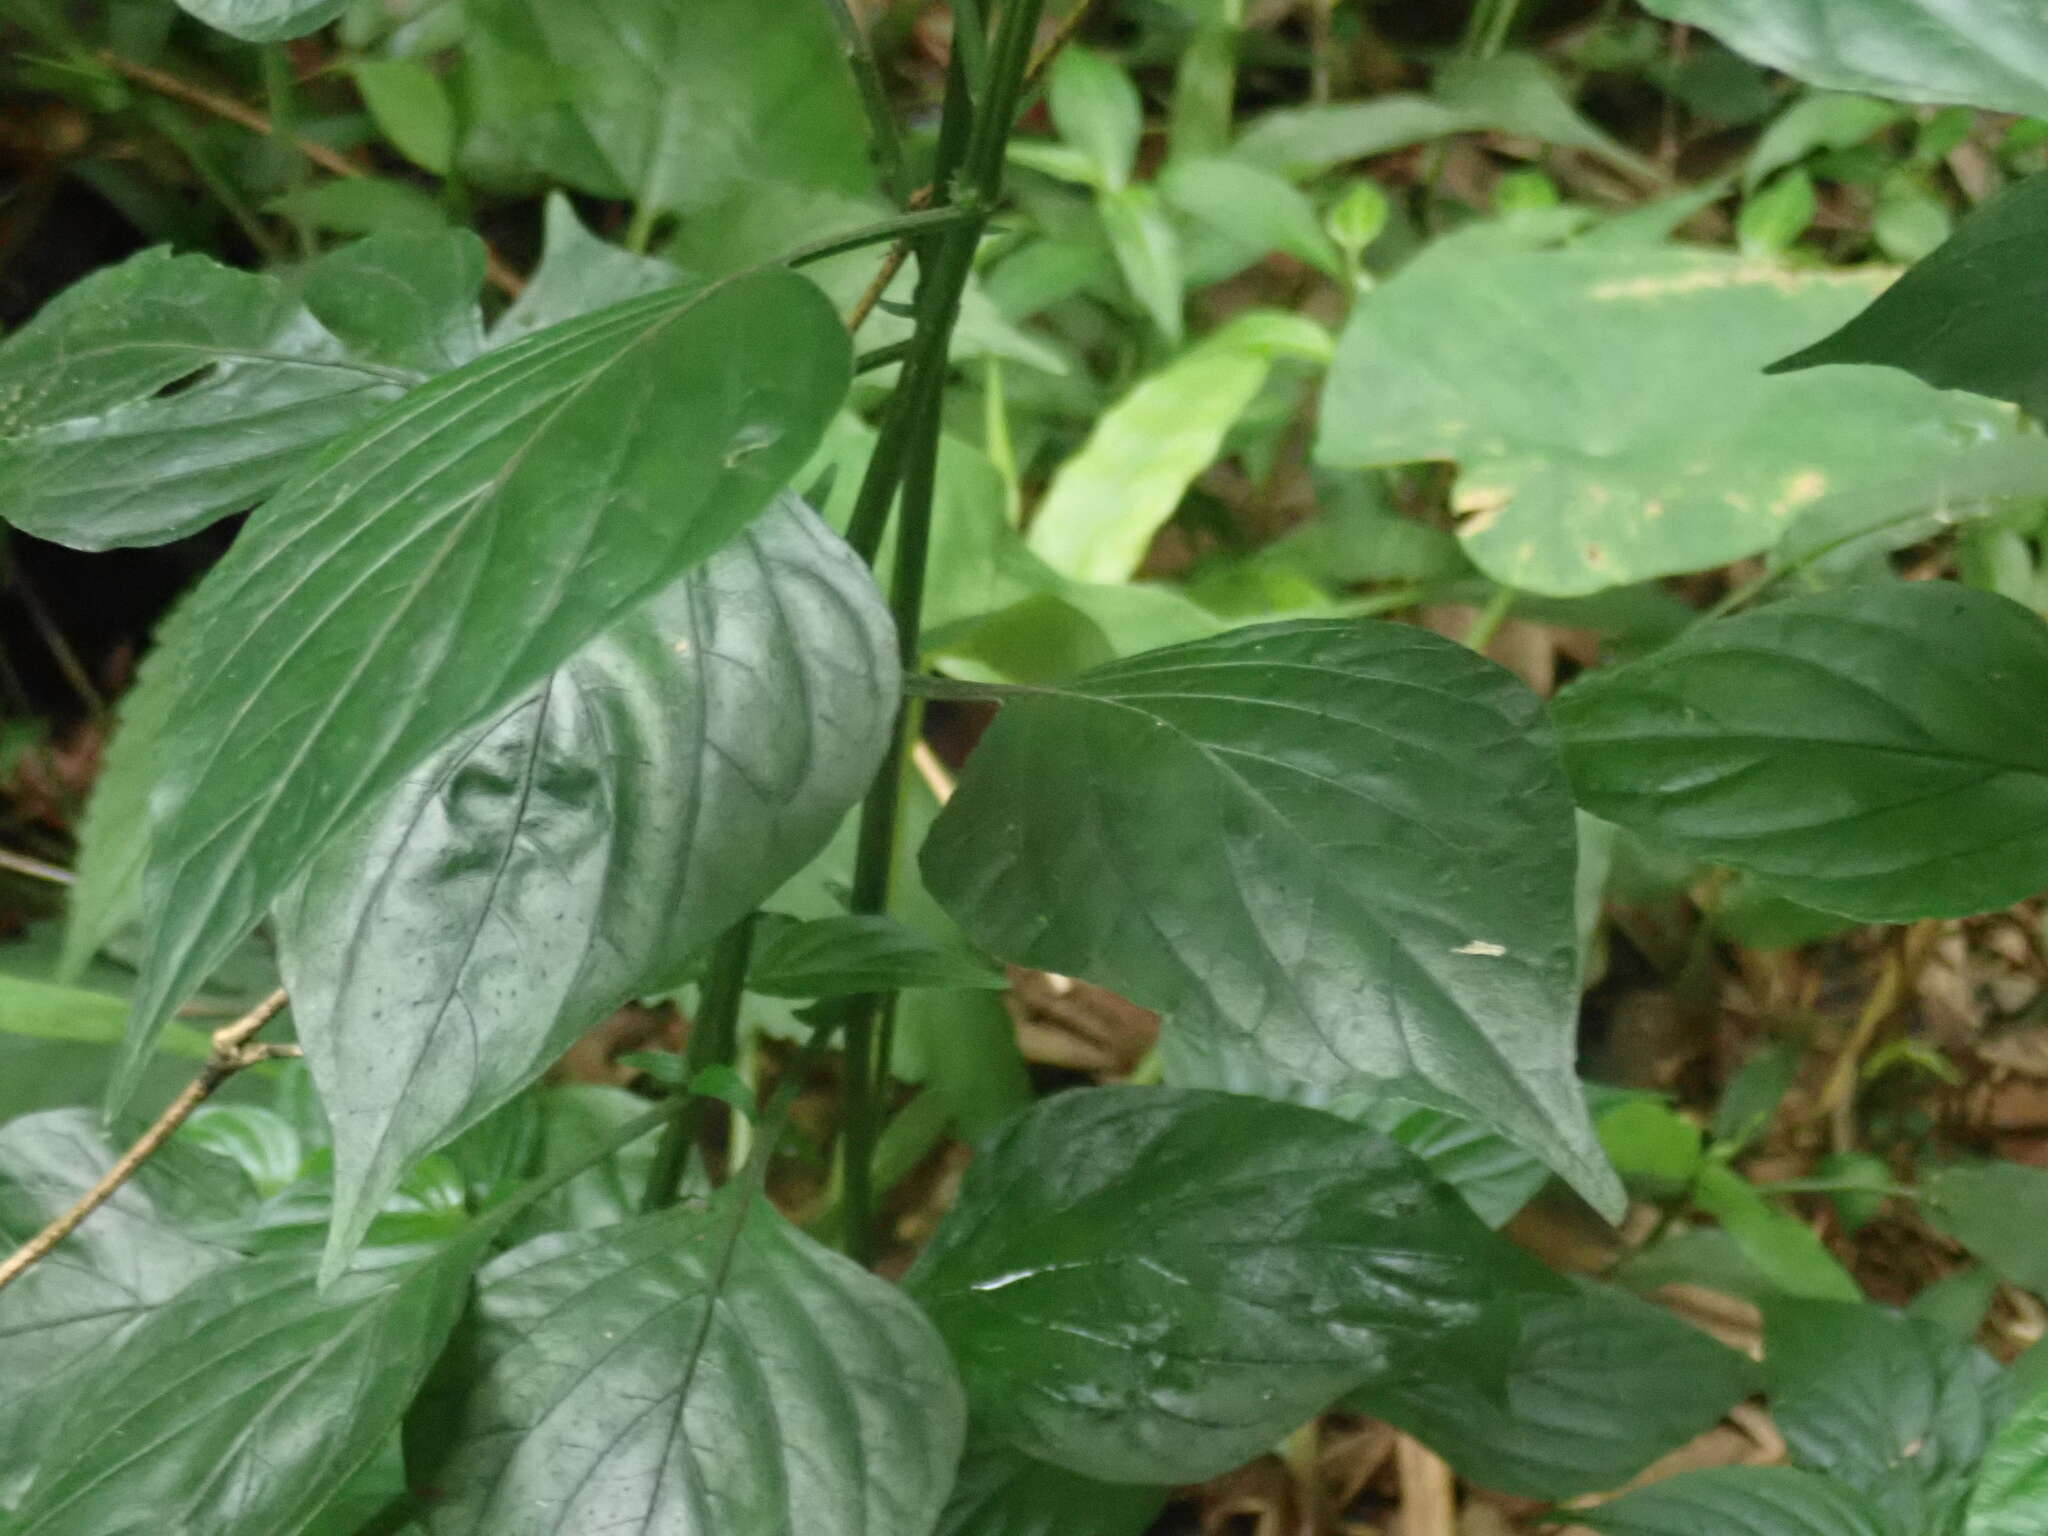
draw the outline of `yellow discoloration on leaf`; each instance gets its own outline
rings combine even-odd
[[[1827,476],[1817,470],[1809,469],[1794,473],[1783,482],[1780,497],[1772,502],[1769,510],[1774,517],[1786,517],[1810,504],[1824,494],[1828,486]]]
[[[1670,276],[1647,276],[1599,283],[1588,290],[1589,297],[1597,301],[1648,301],[1746,285],[1767,285],[1789,295],[1816,283],[1867,287],[1875,290],[1887,285],[1895,274],[1870,269],[1797,271],[1768,262],[1751,262],[1728,265],[1710,264]]]
[[[1454,494],[1453,509],[1460,514],[1484,515],[1496,513],[1510,501],[1512,493],[1507,487],[1485,485],[1461,485]]]
[[[1660,500],[1652,499],[1645,502],[1643,506],[1643,514],[1646,520],[1655,520],[1661,518],[1665,510],[1664,503]]]

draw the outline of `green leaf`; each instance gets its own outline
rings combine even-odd
[[[2015,402],[2037,417],[2048,411],[2048,350],[2030,343],[2031,325],[2048,298],[2048,275],[2028,255],[2048,234],[2048,176],[2036,176],[2015,184],[1972,211],[1944,244],[1831,334],[1772,365],[1773,373],[1846,363],[1878,364],[1904,370],[1941,389],[1960,389]]]
[[[0,973],[0,1032],[26,1037],[116,1045],[122,1040],[129,1009],[128,999],[108,993]],[[206,1061],[212,1052],[209,1037],[198,1030],[174,1023],[166,1028],[158,1044],[164,1052],[191,1060]]]
[[[1931,1529],[1930,1515],[1952,1501],[1982,1456],[2007,1405],[1995,1384],[2000,1368],[1971,1343],[1945,1335],[1934,1325],[1868,1305],[1774,1298],[1765,1304],[1765,1369],[1774,1420],[1796,1463],[1858,1490],[1891,1513],[1902,1529]]]
[[[710,560],[586,644],[541,684],[435,751],[371,812],[325,846],[277,907],[282,966],[307,1057],[335,1131],[335,1213],[329,1267],[341,1265],[407,1166],[498,1107],[625,1000],[678,985],[694,956],[808,861],[867,787],[894,727],[899,675],[893,628],[863,564],[793,498],[786,499]]]
[[[1166,1501],[1164,1488],[1100,1482],[1033,1459],[992,1440],[970,1437],[951,1496],[933,1536],[1143,1536]]]
[[[1693,1202],[1717,1220],[1770,1285],[1787,1296],[1837,1302],[1861,1302],[1862,1291],[1807,1225],[1773,1206],[1739,1175],[1718,1163],[1710,1162],[1700,1170],[1693,1187]]]
[[[1283,251],[1341,280],[1345,276],[1342,257],[1307,197],[1279,175],[1242,160],[1214,157],[1175,159],[1158,181],[1161,194],[1176,209],[1220,234],[1258,249]]]
[[[1908,116],[1908,111],[1897,103],[1864,96],[1828,93],[1806,94],[1778,116],[1758,137],[1743,166],[1743,189],[1752,191],[1778,169],[1798,163],[1816,150],[1846,148],[1863,142]]]
[[[2048,1295],[2048,1256],[2039,1240],[2040,1223],[2048,1220],[2048,1170],[2007,1161],[1960,1163],[1928,1174],[1923,1181],[1926,1216],[2015,1286]]]
[[[1969,1504],[1963,1536],[2035,1536],[2048,1525],[2048,1392],[2029,1399],[2001,1428],[1985,1454]]]
[[[1778,1467],[1727,1467],[1683,1474],[1655,1483],[1593,1509],[1573,1511],[1574,1522],[1610,1536],[1902,1536],[1867,1499],[1854,1491],[1813,1473]]]
[[[1165,1059],[1170,1080],[1282,1095],[1381,1088],[1459,1108],[1533,1149],[1604,1210],[1618,1209],[1621,1190],[1596,1147],[1571,1067],[1577,998],[1573,895],[1576,836],[1570,797],[1538,701],[1506,672],[1454,643],[1405,625],[1301,620],[1255,627],[1142,655],[1012,699],[978,746],[922,854],[927,885],[979,946],[1009,961],[1091,979],[1166,1015]]]
[[[930,1530],[945,1500],[965,1431],[958,1384],[933,1329],[897,1289],[809,1240],[767,1206],[727,1191],[708,1211],[681,1207],[599,1230],[543,1237],[509,1253],[485,1270],[470,1370],[443,1413],[421,1426],[422,1450],[447,1457],[427,1475],[440,1495],[423,1521],[434,1536],[529,1536],[574,1531],[890,1536]]]
[[[1128,184],[1143,126],[1143,107],[1135,86],[1120,65],[1098,51],[1071,45],[1061,50],[1050,70],[1047,103],[1055,126],[1063,140],[1086,156],[1093,170],[1092,182],[1114,193]]]
[[[496,321],[489,332],[491,345],[500,346],[555,324],[680,282],[683,274],[667,262],[629,252],[588,232],[568,197],[557,191],[548,194],[544,208],[541,260],[521,294]]]
[[[1946,583],[1897,583],[1800,597],[1700,627],[1646,659],[1587,677],[1560,694],[1554,706],[1575,788],[1586,810],[1704,858],[1751,871],[1794,901],[1872,922],[1954,917],[2002,907],[2036,892],[2048,875],[2048,747],[2029,723],[2048,707],[2048,625],[2011,601]]]
[[[1502,53],[1486,59],[1453,59],[1438,71],[1434,87],[1436,98],[1464,116],[1469,125],[1528,137],[1587,152],[1648,182],[1661,183],[1667,178],[1653,165],[1602,131],[1579,112],[1543,61],[1531,53]]]
[[[177,0],[180,8],[203,22],[247,43],[272,43],[299,37],[326,25],[342,12],[348,0]]]
[[[192,1282],[232,1260],[228,1250],[188,1235],[177,1218],[202,1202],[176,1145],[150,1161],[50,1255],[0,1292],[0,1378],[9,1385],[0,1396],[0,1443],[8,1448],[0,1469],[0,1509],[12,1506],[54,1435],[53,1411],[95,1373],[102,1351]],[[26,1116],[0,1127],[0,1248],[11,1253],[79,1199],[117,1159],[91,1111],[58,1108]]]
[[[1823,87],[1869,92],[1905,101],[1973,105],[2022,115],[2048,113],[2048,42],[2031,7],[2017,0],[1859,0],[1851,27],[1832,0],[1645,0],[1646,9],[1669,20],[1697,25],[1747,57]]]
[[[1219,455],[1226,434],[1260,391],[1276,361],[1291,358],[1320,363],[1330,357],[1329,335],[1311,319],[1275,311],[1254,311],[1238,317],[1147,378],[1103,413],[1085,445],[1062,464],[1032,518],[1028,547],[1056,571],[1081,582],[1125,582],[1137,571],[1158,529],[1172,516],[1191,482]]]
[[[1621,1175],[1667,1185],[1686,1185],[1699,1173],[1704,1159],[1700,1129],[1661,1100],[1651,1097],[1629,1098],[1600,1114],[1595,1123],[1602,1148]]]
[[[1422,1440],[1469,1479],[1490,1489],[1530,1498],[1555,1499],[1622,1486],[1657,1458],[1708,1430],[1736,1403],[1758,1389],[1752,1362],[1661,1309],[1612,1289],[1585,1285],[1572,1295],[1516,1298],[1519,1332],[1509,1363],[1504,1403],[1453,1373],[1354,1394],[1346,1406],[1387,1421]]]
[[[1818,205],[1811,177],[1799,168],[1787,170],[1745,200],[1736,221],[1737,244],[1745,256],[1766,260],[1784,254],[1797,242],[1813,221]]]
[[[1796,1079],[1804,1054],[1798,1045],[1768,1040],[1753,1052],[1726,1086],[1712,1120],[1712,1138],[1719,1154],[1725,1157],[1737,1154],[1766,1129]]]
[[[984,1145],[969,1167],[960,1197],[903,1283],[929,1312],[959,1362],[977,1422],[1024,1452],[1090,1477],[1120,1482],[1198,1482],[1258,1454],[1339,1395],[1376,1379],[1442,1366],[1448,1354],[1488,1346],[1509,1320],[1491,1313],[1488,1300],[1522,1282],[1540,1290],[1547,1273],[1488,1231],[1458,1199],[1390,1140],[1317,1110],[1214,1092],[1129,1087],[1073,1091],[1039,1103]]]
[[[12,1529],[16,1536],[67,1536],[86,1531],[133,1531],[141,1510],[155,1529],[264,1536],[301,1530],[351,1476],[375,1457],[427,1375],[467,1297],[475,1243],[465,1240],[415,1264],[350,1273],[324,1292],[315,1288],[312,1254],[290,1252],[252,1259],[201,1276],[129,1333],[74,1394]]]
[[[155,249],[99,272],[66,290],[0,346],[0,514],[23,531],[85,550],[167,542],[262,499],[297,467],[313,447],[360,423],[412,381],[412,376],[350,362],[340,344],[275,279],[234,271],[201,257]]]
[[[1178,239],[1155,190],[1148,186],[1131,186],[1101,196],[1097,206],[1117,264],[1134,297],[1168,343],[1178,344],[1183,334],[1184,283]]]
[[[919,930],[887,917],[850,914],[801,922],[786,920],[760,935],[747,982],[748,989],[771,996],[805,998],[889,992],[913,988],[965,988],[1003,990],[1008,983],[1001,972],[973,956],[942,944]]]
[[[358,59],[348,68],[378,129],[412,162],[438,175],[449,175],[454,163],[458,131],[456,108],[440,76],[416,58]]]
[[[1539,1158],[1482,1122],[1435,1107],[1419,1105],[1390,1094],[1378,1094],[1357,1108],[1341,1098],[1330,1105],[1331,1111],[1385,1133],[1426,1164],[1433,1176],[1451,1186],[1489,1227],[1499,1228],[1517,1214],[1546,1182],[1550,1173]]]
[[[177,634],[193,661],[162,744],[145,897],[158,919],[142,977],[120,1094],[166,1017],[308,865],[321,842],[378,803],[450,735],[524,695],[591,638],[716,550],[755,516],[809,455],[846,389],[850,357],[843,324],[810,282],[772,267],[685,297],[663,291],[542,332],[433,381],[327,452],[255,516],[194,597],[197,610]]]
[[[822,6],[752,4],[750,0],[594,0],[566,7],[549,0],[471,0],[472,47],[480,31],[500,78],[480,102],[470,144],[603,196],[626,195],[648,214],[696,212],[761,182],[783,182],[854,195],[871,189],[867,129],[854,84]]]
[[[1365,101],[1275,109],[1252,121],[1231,150],[1233,156],[1297,181],[1306,180],[1341,165],[1476,126],[1466,110],[1425,96],[1391,92]]]
[[[1885,280],[1875,271],[1795,272],[1717,252],[1619,247],[1513,252],[1467,237],[1442,241],[1356,305],[1331,369],[1316,451],[1321,462],[1343,468],[1447,458],[1460,466],[1452,504],[1466,517],[1459,531],[1473,560],[1497,581],[1540,594],[1579,595],[1651,577],[1719,565],[1770,548],[1795,514],[1825,494],[1879,485],[1961,456],[1972,442],[2005,430],[2006,414],[1985,402],[1942,394],[1876,371],[1766,379],[1758,371],[1791,341],[1841,323]]]
[[[535,1103],[538,1141],[529,1172],[535,1179],[548,1180],[573,1168],[585,1168],[518,1213],[507,1230],[507,1240],[516,1242],[557,1230],[593,1229],[624,1220],[637,1212],[657,1148],[653,1132],[605,1156],[602,1151],[633,1121],[645,1117],[649,1101],[623,1089],[597,1084],[567,1084],[537,1089],[512,1101],[508,1109],[528,1101]]]
[[[479,355],[484,346],[477,296],[486,265],[483,242],[465,229],[422,234],[375,234],[329,253],[311,268],[304,290],[305,303],[318,320],[343,341],[357,359],[429,375],[454,369]]]
[[[271,200],[269,209],[322,230],[343,234],[366,235],[399,233],[432,234],[449,228],[449,215],[440,203],[410,182],[379,178],[365,177],[322,182],[296,187]]]

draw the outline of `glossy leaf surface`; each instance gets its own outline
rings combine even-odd
[[[1890,275],[1874,271],[1800,272],[1710,251],[1611,247],[1512,252],[1475,236],[1441,241],[1355,308],[1331,369],[1315,454],[1341,469],[1440,458],[1459,465],[1453,501],[1467,553],[1490,577],[1546,595],[1579,595],[1656,576],[1718,565],[1771,547],[1795,515],[1825,494],[1889,482],[1947,460],[2003,428],[2003,412],[1986,402],[1941,394],[1894,374],[1863,372],[1764,377],[1762,368],[1794,346],[1845,321]]]
[[[1653,1461],[1709,1429],[1736,1403],[1757,1389],[1756,1372],[1750,1361],[1663,1310],[1614,1290],[1588,1285],[1574,1294],[1521,1298],[1505,1403],[1454,1373],[1355,1393],[1348,1406],[1395,1424],[1421,1440],[1479,1486],[1526,1497],[1556,1499],[1620,1487]]]
[[[159,543],[187,534],[270,493],[319,444],[359,424],[400,393],[413,376],[350,361],[342,344],[273,278],[235,271],[200,256],[155,249],[96,273],[67,290],[0,346],[0,515],[24,531],[84,550]]]
[[[1447,640],[1395,624],[1305,621],[1247,628],[1097,668],[1065,687],[1013,697],[977,748],[922,854],[927,884],[975,942],[1002,959],[1094,980],[1167,1015],[1163,1052],[1170,1081],[1282,1096],[1390,1087],[1458,1106],[1530,1147],[1598,1204],[1613,1209],[1620,1189],[1596,1146],[1570,1066],[1577,993],[1573,898],[1576,834],[1568,791],[1539,702],[1507,673]]]
[[[421,1523],[434,1536],[551,1536],[600,1530],[620,1536],[898,1536],[930,1530],[944,1502],[964,1435],[959,1386],[933,1329],[895,1288],[806,1238],[764,1205],[740,1207],[732,1192],[707,1211],[683,1207],[601,1229],[540,1238],[507,1254],[484,1272],[471,1387],[432,1427],[436,1500]]]
[[[302,36],[332,21],[345,7],[348,0],[177,0],[181,8],[198,19],[245,42],[270,43]]]
[[[769,268],[692,296],[660,292],[535,335],[434,380],[329,452],[253,519],[192,600],[198,609],[178,637],[196,658],[162,744],[145,896],[158,919],[128,1047],[138,1057],[166,1016],[305,868],[322,840],[374,806],[450,735],[520,697],[594,636],[722,546],[762,509],[811,451],[846,387],[849,347],[839,318],[808,281]]]
[[[1063,1093],[1031,1109],[981,1147],[952,1209],[904,1282],[937,1323],[961,1368],[978,1423],[1030,1455],[1105,1481],[1168,1483],[1202,1480],[1257,1454],[1346,1390],[1490,1339],[1502,1331],[1487,1302],[1520,1282],[1541,1289],[1545,1273],[1484,1227],[1462,1202],[1392,1141],[1320,1111],[1232,1095],[1160,1088],[1110,1088]]]
[[[206,1275],[148,1317],[95,1370],[71,1403],[12,1529],[21,1536],[67,1536],[84,1531],[133,1532],[140,1511],[154,1529],[238,1536],[282,1536],[303,1530],[346,1479],[374,1457],[398,1423],[452,1328],[468,1292],[474,1245],[465,1242],[414,1264],[352,1273],[323,1293],[315,1288],[311,1253],[283,1253],[239,1262]]]
[[[1901,100],[1942,104],[1961,103],[2020,114],[2048,113],[2048,38],[2042,35],[2039,15],[2026,0],[1858,0],[1852,21],[1830,0],[1645,0],[1646,9],[1668,19],[1701,27],[1741,54],[1812,83],[1840,90],[1864,90]]]
[[[933,1536],[1143,1536],[1166,1500],[1164,1489],[1133,1484],[1111,1484],[1090,1479],[1026,1456],[995,1441],[970,1438],[952,1493]]]
[[[1699,627],[1647,659],[1589,677],[1561,693],[1554,706],[1575,788],[1587,810],[1708,859],[1749,870],[1797,902],[1873,922],[1956,916],[2002,907],[2048,884],[2048,743],[2030,723],[2048,713],[2048,626],[2014,602],[1945,582],[1890,584],[1797,598]]]
[[[2035,176],[2012,186],[1972,211],[1949,239],[1834,332],[1774,365],[1774,371],[1790,371],[1830,364],[1878,364],[1904,370],[1937,387],[1967,390],[2017,403],[2038,418],[2048,409],[2048,349],[2014,342],[2048,303],[2048,275],[2030,255],[2048,235],[2048,176]]]
[[[372,814],[326,846],[278,906],[283,969],[310,1064],[335,1131],[335,1263],[340,1263],[406,1167],[505,1101],[622,1002],[678,984],[691,958],[812,858],[875,772],[895,717],[899,670],[892,626],[863,564],[801,504],[788,497],[703,565],[588,643],[532,692],[435,752]]]
[[[172,1155],[149,1163],[59,1248],[0,1293],[0,1376],[9,1386],[0,1397],[0,1441],[9,1452],[0,1462],[0,1508],[11,1504],[53,1432],[52,1411],[95,1369],[98,1353],[199,1277],[233,1260],[226,1248],[188,1236],[180,1219],[208,1200],[173,1148]],[[11,1252],[75,1202],[113,1163],[116,1156],[90,1110],[56,1109],[25,1116],[0,1127],[0,1246]]]
[[[1869,1501],[1855,1491],[1816,1474],[1783,1467],[1730,1467],[1683,1474],[1651,1485],[1591,1510],[1573,1512],[1575,1521],[1607,1536],[1901,1536]]]

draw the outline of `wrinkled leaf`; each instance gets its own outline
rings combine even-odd
[[[1620,1187],[1596,1148],[1571,1068],[1577,993],[1572,899],[1577,836],[1568,791],[1538,701],[1505,672],[1453,643],[1406,625],[1300,620],[1250,628],[1109,664],[1058,690],[1030,690],[1011,700],[979,744],[922,854],[927,885],[981,947],[1009,961],[1091,979],[1167,1015],[1164,1055],[1170,1080],[1288,1096],[1379,1087],[1462,1108],[1535,1150],[1601,1208],[1618,1209]]]
[[[1028,536],[1028,547],[1057,572],[1082,582],[1125,582],[1137,571],[1158,529],[1170,518],[1193,479],[1216,459],[1226,434],[1260,390],[1276,360],[1328,361],[1330,338],[1313,320],[1277,312],[1259,311],[1240,316],[1137,385],[1103,414],[1084,446],[1061,465],[1034,514]]]
[[[1357,1108],[1341,1099],[1329,1105],[1332,1111],[1383,1132],[1424,1162],[1434,1176],[1452,1187],[1488,1226],[1499,1228],[1523,1208],[1548,1179],[1549,1171],[1536,1155],[1480,1121],[1431,1106],[1413,1104],[1394,1095],[1376,1095]]]
[[[1801,370],[1828,364],[1876,364],[1902,369],[1937,387],[1969,391],[2015,402],[2037,417],[2048,411],[2048,350],[2031,343],[2031,330],[2048,298],[2048,274],[2031,255],[2048,236],[2048,176],[2036,176],[2014,185],[1971,212],[1948,241],[1826,337],[1773,365],[1772,372]]]
[[[808,281],[767,268],[693,296],[657,293],[531,337],[433,381],[329,451],[253,518],[195,595],[192,622],[177,632],[194,663],[162,743],[145,898],[157,914],[118,1096],[166,1017],[310,862],[321,841],[376,804],[450,735],[527,692],[588,640],[727,542],[806,459],[846,389],[849,347],[839,318]]]
[[[1442,458],[1459,465],[1453,501],[1468,554],[1495,580],[1533,592],[1573,596],[1664,574],[1708,568],[1770,548],[1795,515],[1825,494],[1892,482],[2003,430],[2004,413],[1985,402],[1940,394],[1897,376],[1868,370],[1770,379],[1759,371],[1790,344],[1846,320],[1884,279],[1872,271],[1799,272],[1711,251],[1611,247],[1512,252],[1468,237],[1441,242],[1356,306],[1330,371],[1316,452],[1323,463],[1345,468]]]
[[[1857,0],[1852,19],[1832,0],[1645,0],[1645,8],[1669,20],[1698,25],[1744,56],[1830,89],[1867,91],[1905,101],[1968,104],[2021,115],[2048,113],[2048,36],[2041,30],[2039,13],[2025,0]]]
[[[1591,1510],[1573,1511],[1574,1522],[1610,1536],[1902,1536],[1863,1495],[1818,1475],[1789,1468],[1743,1466],[1687,1473],[1653,1484]]]
[[[1797,902],[1873,922],[1963,915],[2007,906],[2048,884],[2048,744],[2031,723],[2048,711],[2048,625],[2009,600],[1945,583],[1896,583],[1804,596],[1702,626],[1645,660],[1591,675],[1561,693],[1554,706],[1575,788],[1587,810],[1706,859],[1749,870]]]
[[[971,955],[941,943],[920,930],[886,917],[851,914],[780,924],[758,936],[747,989],[772,996],[801,998],[889,992],[915,988],[964,988],[1002,990],[1007,984],[1002,973]]]
[[[1124,1482],[1198,1482],[1259,1453],[1343,1392],[1493,1337],[1502,1330],[1486,1303],[1521,1281],[1540,1289],[1546,1273],[1490,1233],[1454,1195],[1390,1140],[1315,1109],[1223,1094],[1155,1087],[1071,1091],[1038,1104],[984,1145],[970,1166],[958,1200],[903,1283],[932,1316],[960,1365],[977,1421],[1021,1450],[1083,1475]]]
[[[485,1270],[469,1377],[422,1433],[437,1497],[421,1522],[432,1535],[523,1536],[601,1530],[619,1536],[898,1536],[930,1529],[946,1498],[965,1430],[959,1388],[938,1338],[898,1290],[806,1238],[763,1204],[742,1205],[733,1190],[706,1211],[683,1207],[602,1229],[540,1238],[507,1254]]]
[[[2035,1536],[2048,1525],[2048,1392],[2025,1402],[1998,1432],[1984,1457],[1970,1501],[1963,1536]]]
[[[96,1371],[99,1353],[191,1282],[233,1260],[228,1250],[189,1235],[179,1218],[211,1202],[175,1146],[149,1162],[52,1253],[0,1293],[0,1415],[0,1508],[11,1505],[54,1435],[53,1410]],[[114,1162],[117,1156],[90,1110],[54,1108],[17,1119],[0,1128],[0,1247],[10,1254],[76,1201]]]
[[[865,566],[791,497],[697,569],[588,643],[533,691],[436,751],[370,814],[324,848],[278,906],[282,962],[307,1056],[335,1132],[335,1230],[329,1265],[340,1265],[407,1165],[496,1109],[623,1001],[679,984],[692,957],[808,861],[863,792],[881,759],[895,716],[899,671],[892,627]]]
[[[1663,1310],[1614,1290],[1586,1285],[1572,1295],[1518,1297],[1519,1335],[1510,1358],[1505,1403],[1453,1373],[1354,1394],[1347,1406],[1396,1425],[1426,1443],[1470,1480],[1490,1489],[1530,1498],[1557,1499],[1621,1486],[1654,1460],[1714,1426],[1731,1406],[1757,1389],[1752,1362]]]
[[[18,1536],[69,1536],[86,1531],[134,1531],[139,1510],[153,1529],[237,1536],[279,1536],[303,1529],[347,1479],[375,1457],[427,1375],[467,1297],[475,1244],[463,1241],[414,1265],[353,1272],[324,1292],[315,1289],[312,1254],[285,1253],[241,1261],[197,1279],[128,1334],[73,1397],[11,1529]]]
[[[205,258],[153,248],[69,287],[0,347],[0,515],[27,533],[84,549],[163,543],[258,501],[288,476],[313,447],[357,425],[400,392],[413,376],[348,360],[342,345],[272,278],[234,271]]]

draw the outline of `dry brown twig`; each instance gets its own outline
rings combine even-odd
[[[156,68],[103,49],[95,56],[100,63],[120,75],[163,96],[180,101],[267,137],[278,137],[275,126],[266,115],[240,102]],[[340,179],[364,179],[371,173],[328,146],[297,135],[283,140],[309,161]],[[515,298],[524,290],[524,281],[486,244],[486,277],[502,294]]]
[[[0,1264],[0,1290],[49,1253],[121,1187],[220,1086],[237,1073],[262,1061],[299,1054],[297,1046],[256,1044],[252,1037],[283,1009],[288,998],[281,988],[234,1022],[213,1033],[211,1057],[205,1067],[121,1157],[82,1197]]]

